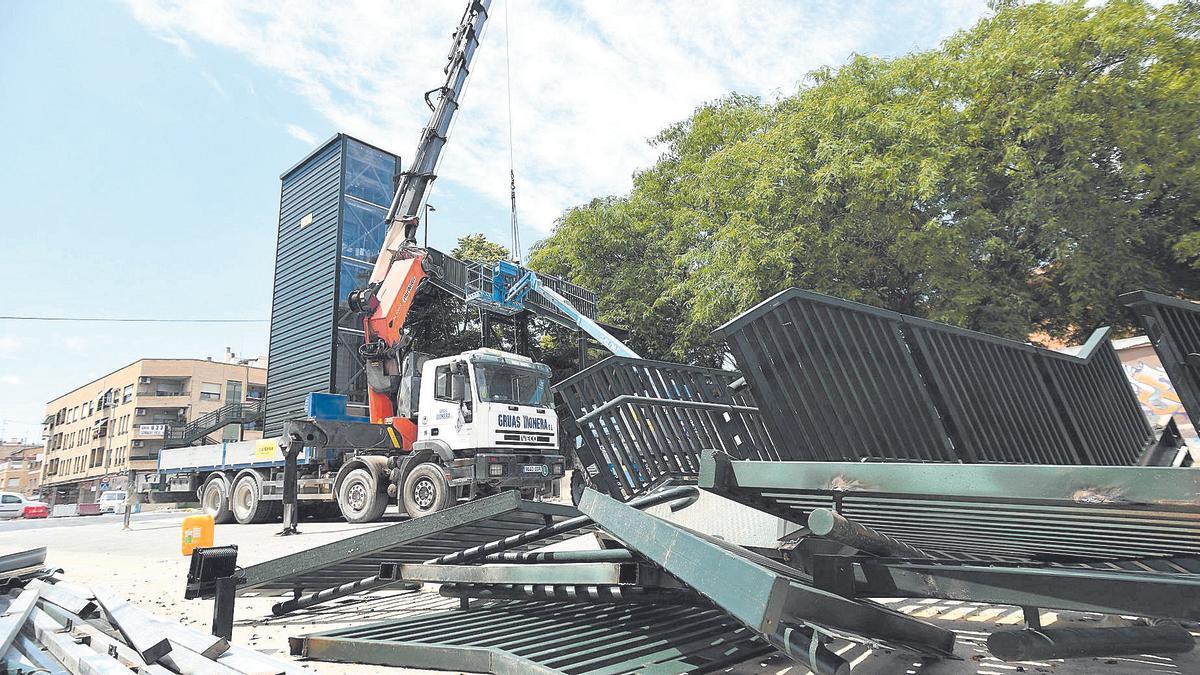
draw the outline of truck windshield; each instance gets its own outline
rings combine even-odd
[[[477,387],[480,401],[536,406],[548,406],[551,398],[547,376],[539,371],[495,364],[477,364],[475,370]]]

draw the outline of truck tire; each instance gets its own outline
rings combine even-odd
[[[380,490],[375,476],[366,469],[356,468],[349,472],[340,485],[338,493],[338,502],[342,516],[347,522],[354,523],[374,522],[382,516],[388,504],[386,493]]]
[[[255,524],[267,522],[272,516],[277,515],[276,503],[269,502],[263,499],[259,480],[254,472],[244,472],[237,477],[231,490],[230,507],[236,520],[240,524]]]
[[[215,524],[226,524],[233,521],[234,516],[230,508],[229,493],[229,487],[225,477],[219,474],[214,474],[207,479],[201,490],[200,497],[201,507],[204,513],[212,516]]]
[[[452,490],[440,466],[430,461],[416,466],[405,477],[401,492],[402,505],[409,516],[414,518],[437,512],[446,508],[455,502]]]

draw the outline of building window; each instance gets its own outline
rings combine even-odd
[[[131,384],[125,386],[123,390],[122,403],[131,403],[133,396],[133,385]]]
[[[199,396],[200,400],[211,401],[219,401],[221,397],[221,385],[218,383],[214,383],[202,382]]]
[[[7,486],[10,490],[17,490],[20,486],[21,480],[18,476],[13,478],[9,478]]]

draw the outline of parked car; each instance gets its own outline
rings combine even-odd
[[[41,506],[43,511],[47,505],[45,503],[29,499],[17,493],[11,492],[0,492],[0,519],[12,519],[25,517],[26,506]],[[35,513],[40,509],[33,509]],[[36,515],[32,517],[40,517]]]
[[[27,502],[23,510],[23,517],[27,519],[49,518],[49,508],[47,504],[39,502]]]
[[[113,490],[115,491],[106,491],[102,493],[98,501],[100,513],[114,513],[124,510],[124,504],[127,495],[125,491]]]

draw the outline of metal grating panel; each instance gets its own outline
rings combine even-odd
[[[700,486],[802,525],[813,508],[834,508],[850,519],[929,552],[956,560],[963,554],[993,556],[1016,560],[1101,560],[1200,555],[1200,473],[1189,469],[1146,467],[991,466],[933,464],[788,462],[782,463],[731,461],[716,454],[705,454]]]
[[[1138,291],[1120,296],[1121,301],[1135,311],[1175,389],[1194,427],[1200,430],[1200,304],[1145,291]]]
[[[312,634],[292,639],[293,654],[319,659],[390,666],[493,673],[602,673],[609,674],[654,672],[661,675],[716,672],[743,661],[764,657],[776,651],[756,634],[717,609],[671,606],[511,602]]]
[[[1078,357],[792,288],[777,295],[715,331],[726,340],[762,407],[765,422],[778,447],[787,447],[789,458],[837,461],[869,459],[1060,464],[1133,464],[1153,436],[1108,340],[1107,328],[1094,333]]]
[[[609,357],[552,387],[562,403],[560,422],[576,442],[576,455],[594,485],[615,498],[626,500],[641,494],[664,478],[694,479],[699,470],[699,455],[705,449],[718,448],[738,457],[768,460],[781,459],[762,422],[749,392],[732,393],[728,385],[741,377],[738,372],[623,357]],[[718,404],[711,407],[687,407],[687,403]]]
[[[331,543],[250,566],[245,571],[246,582],[238,587],[239,593],[288,590],[320,590],[376,576],[383,562],[418,563],[450,553],[534,529],[580,515],[576,509],[568,506],[522,500],[517,492],[509,491],[419,518],[404,521]],[[535,545],[543,547],[554,540],[542,540]]]

